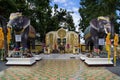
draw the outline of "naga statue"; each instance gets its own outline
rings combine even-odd
[[[35,49],[35,42],[36,32],[33,26],[30,25],[30,19],[22,15],[22,13],[18,12],[14,13],[11,13],[9,19],[9,23],[8,21],[7,27],[11,27],[11,28],[14,32],[14,36],[13,34],[15,43],[15,48],[23,47],[25,49],[30,49],[30,43],[32,45],[32,49]]]
[[[98,53],[100,49],[101,51],[103,47],[103,45],[100,45],[99,40],[102,39],[103,39],[103,43],[107,33],[111,33],[111,38],[113,38],[114,34],[114,28],[112,22],[111,22],[109,17],[106,17],[102,16],[95,19],[93,19],[90,21],[90,25],[85,29],[84,34],[85,42],[86,46],[86,50],[90,50],[92,51],[94,47],[94,51]],[[90,45],[90,49],[89,48]]]

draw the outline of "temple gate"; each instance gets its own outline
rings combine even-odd
[[[44,53],[78,53],[78,47],[79,41],[78,43],[79,39],[77,38],[79,38],[77,33],[73,31],[66,31],[65,29],[61,28],[57,31],[52,31],[47,33],[46,36],[46,52]]]

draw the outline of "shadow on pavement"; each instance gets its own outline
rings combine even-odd
[[[0,71],[2,71],[10,67],[11,66],[6,66],[5,62],[6,64],[6,61],[1,61],[0,59]]]
[[[120,76],[120,59],[117,59],[116,66],[110,67],[106,67],[106,69],[107,69],[113,73],[119,76]]]

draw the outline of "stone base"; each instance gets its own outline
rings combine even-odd
[[[111,57],[109,62],[108,58],[86,58],[85,61],[86,64],[89,65],[113,65],[113,61],[112,63],[113,57],[112,59]]]
[[[86,58],[89,58],[85,56],[87,55],[81,55],[80,58],[83,62]]]
[[[7,65],[31,65],[36,62],[34,58],[35,57],[30,57],[32,58],[5,58],[8,60],[6,64]]]
[[[39,55],[33,55],[36,61],[37,60],[41,60],[43,58]]]

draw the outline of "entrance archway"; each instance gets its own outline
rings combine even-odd
[[[61,28],[57,31],[52,31],[47,33],[46,36],[46,46],[47,50],[50,50],[45,52],[50,53],[78,53],[78,49],[77,51],[79,43],[78,41],[79,41],[78,37],[79,38],[77,33],[73,31],[66,31],[65,29]]]

